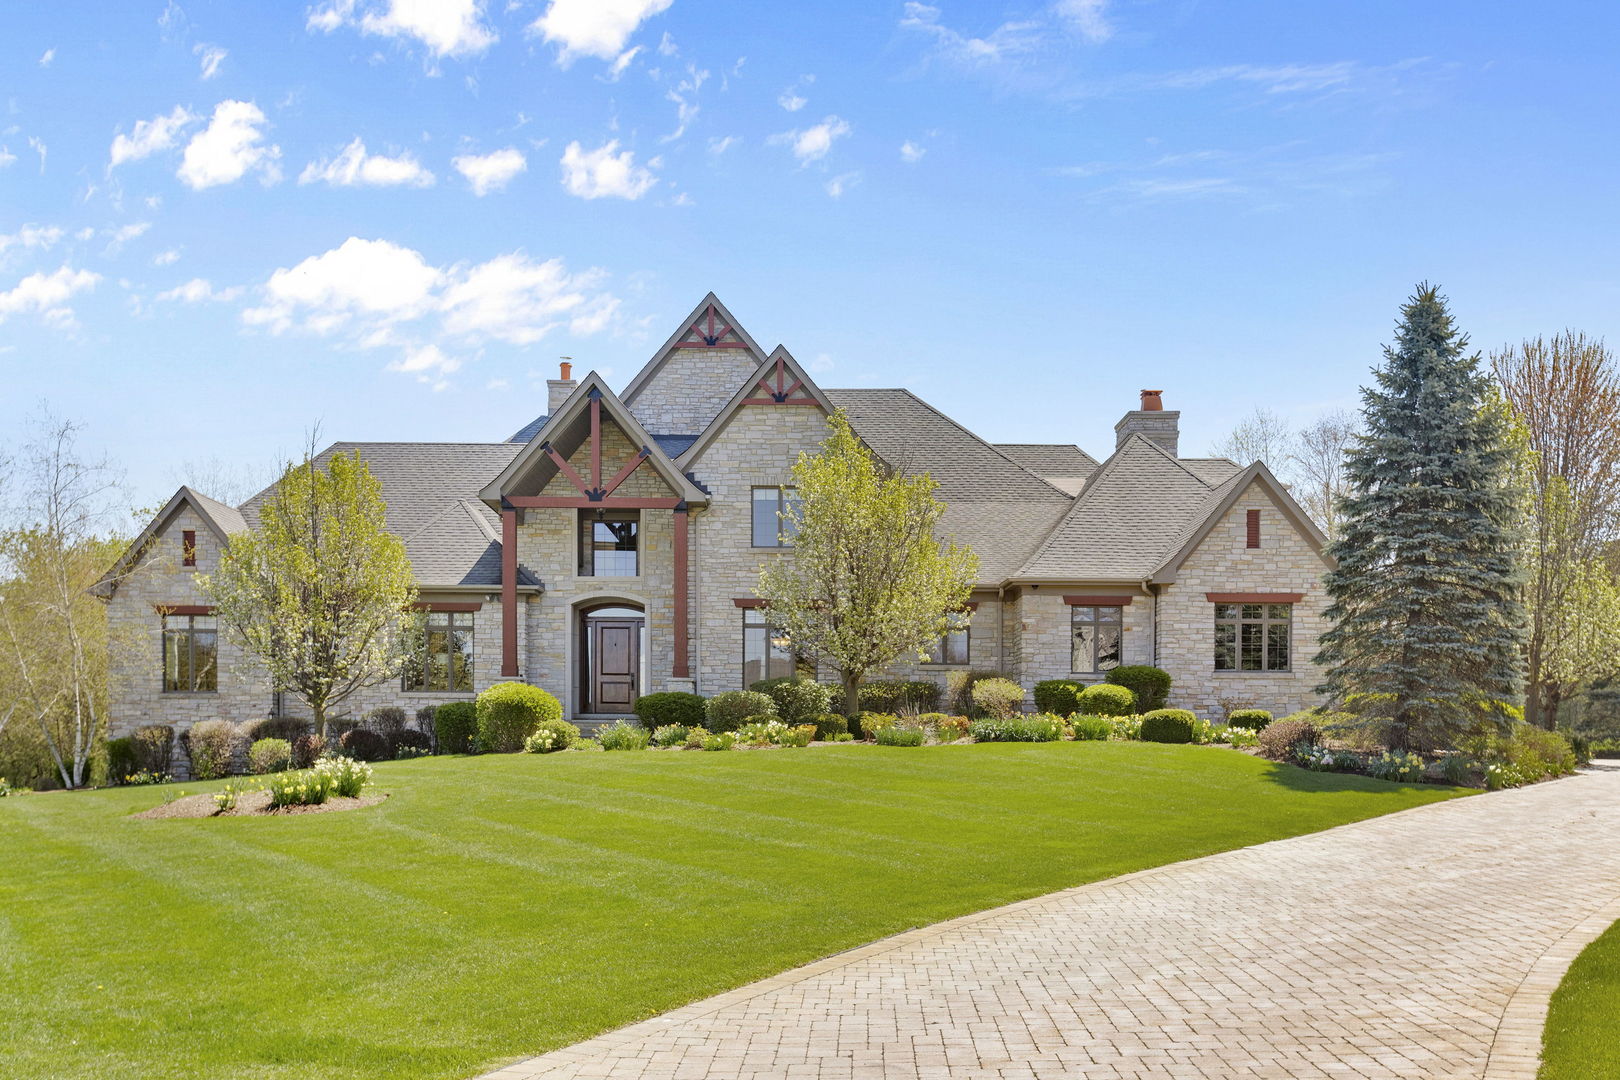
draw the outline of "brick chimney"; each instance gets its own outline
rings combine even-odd
[[[1141,434],[1165,450],[1173,457],[1178,456],[1179,442],[1179,411],[1165,411],[1160,390],[1142,390],[1140,394],[1140,408],[1127,412],[1115,426],[1116,436],[1116,450],[1133,434]]]
[[[577,381],[572,378],[572,365],[567,359],[560,363],[558,379],[547,380],[548,394],[547,416],[554,416],[577,386]]]

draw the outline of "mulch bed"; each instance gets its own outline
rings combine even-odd
[[[132,816],[146,820],[169,819],[248,816],[282,816],[351,810],[377,805],[387,798],[387,794],[367,794],[357,798],[332,796],[324,803],[316,805],[300,805],[274,809],[270,805],[270,794],[263,791],[254,791],[241,794],[234,810],[220,812],[211,794],[194,795],[174,800]]]

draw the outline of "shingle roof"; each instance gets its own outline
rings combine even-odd
[[[1241,472],[1245,467],[1225,457],[1213,457],[1211,458],[1182,458],[1178,459],[1181,464],[1207,483],[1220,484]]]
[[[531,441],[545,425],[549,418],[547,414],[542,414],[531,421],[508,438],[505,442],[512,443],[520,443],[525,444]]]
[[[1004,454],[1070,495],[1077,495],[1098,466],[1096,460],[1077,446],[1070,444],[993,444]]]
[[[248,526],[241,513],[237,509],[206,495],[188,486],[182,486],[181,490],[205,517],[211,517],[215,526],[227,536],[247,530]]]

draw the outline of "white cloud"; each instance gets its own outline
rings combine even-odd
[[[53,47],[47,49],[40,57],[38,63],[41,68],[49,67],[55,58],[56,53],[56,49]]]
[[[58,326],[72,326],[73,311],[65,302],[77,293],[92,289],[101,278],[99,274],[84,270],[74,270],[65,265],[53,273],[36,272],[24,278],[11,290],[0,292],[0,322],[10,315],[29,313],[39,314],[48,322]]]
[[[728,149],[742,141],[741,136],[730,135],[722,137],[714,137],[709,140],[708,149],[710,153],[718,156],[725,153]]]
[[[58,242],[65,233],[60,227],[25,224],[14,234],[0,234],[0,256],[9,248],[16,247],[24,249],[47,250]]]
[[[293,327],[323,335],[352,326],[358,319],[367,322],[372,333],[381,332],[389,323],[417,318],[433,306],[435,292],[445,275],[427,263],[418,252],[383,241],[351,237],[339,247],[274,272],[265,286],[265,303],[242,313],[248,325],[264,325],[277,334]]]
[[[364,34],[418,40],[437,57],[449,56],[460,57],[480,54],[498,40],[498,36],[484,21],[484,0],[388,0],[384,3],[373,0],[333,0],[324,7],[311,9],[306,24],[307,30],[329,33],[344,26],[354,26]]]
[[[709,77],[709,70],[698,70],[694,65],[688,65],[688,76],[680,81],[675,88],[666,92],[666,99],[677,104],[677,128],[659,140],[663,143],[671,142],[681,137],[701,109],[695,99],[703,84]]]
[[[1113,36],[1113,28],[1106,18],[1106,9],[1110,0],[1057,0],[1053,8],[1060,18],[1088,40],[1094,42],[1106,41]]]
[[[264,184],[276,183],[280,178],[280,147],[273,145],[264,145],[261,127],[267,123],[263,112],[251,102],[227,100],[217,104],[207,128],[192,138],[185,149],[178,177],[191,188],[200,190],[237,181],[250,171],[258,171]]]
[[[570,194],[587,199],[615,197],[633,200],[641,197],[658,183],[649,168],[635,166],[633,150],[618,151],[618,140],[611,140],[595,150],[584,151],[578,141],[570,142],[561,159],[564,187]],[[655,167],[659,159],[655,158],[647,164]]]
[[[117,134],[111,143],[109,169],[128,161],[140,160],[173,145],[180,132],[198,118],[184,107],[177,105],[169,114],[157,116],[148,121],[137,121],[130,135]]]
[[[34,136],[29,136],[27,139],[28,146],[38,154],[40,161],[40,173],[43,174],[45,170],[47,155],[47,147],[43,140]]]
[[[152,265],[156,267],[162,267],[172,265],[178,261],[180,257],[180,253],[178,249],[167,249],[154,256],[152,260]]]
[[[608,72],[609,81],[615,81],[619,79],[638,53],[645,47],[638,45],[624,51],[615,59]]]
[[[985,37],[969,36],[944,25],[939,21],[941,9],[927,4],[909,0],[904,5],[900,26],[923,34],[933,40],[937,54],[946,60],[969,66],[977,66],[1034,51],[1040,43],[1040,24],[1033,21],[1005,22]]]
[[[798,94],[796,89],[791,88],[782,92],[778,99],[779,104],[785,111],[795,112],[801,109],[808,103],[808,99]]]
[[[159,301],[175,302],[192,304],[208,301],[229,302],[241,296],[244,290],[239,286],[218,290],[214,289],[208,280],[200,278],[195,278],[175,288],[157,294],[155,299]]]
[[[356,137],[334,158],[310,162],[299,176],[299,185],[322,181],[335,187],[408,185],[418,187],[434,185],[435,177],[408,152],[392,158],[368,153],[361,138]]]
[[[559,45],[558,62],[565,66],[578,56],[585,55],[611,60],[621,54],[629,38],[643,21],[668,9],[673,0],[551,0],[547,9],[527,30]]]
[[[527,169],[526,157],[515,148],[509,147],[483,155],[461,155],[452,159],[452,164],[468,181],[474,194],[481,197],[489,192],[503,189],[513,178]]]
[[[666,30],[662,35],[657,50],[661,55],[668,56],[677,55],[678,50],[672,37]]]
[[[200,78],[205,81],[214,78],[219,72],[221,65],[228,55],[228,51],[222,47],[199,42],[193,49],[193,53],[199,57],[200,69]]]
[[[847,122],[833,114],[818,124],[806,129],[790,131],[771,136],[769,140],[773,145],[789,145],[801,165],[823,158],[830,150],[834,141],[849,134],[852,129]]]
[[[899,149],[900,159],[909,164],[913,164],[921,160],[927,152],[925,148],[909,140],[905,140]]]
[[[418,381],[430,385],[435,392],[445,390],[450,384],[447,376],[460,369],[462,362],[459,358],[448,355],[435,344],[407,346],[400,357],[387,365],[389,370],[415,375]]]
[[[143,235],[151,228],[150,222],[136,222],[109,231],[110,239],[104,254],[111,256],[118,254],[126,243]]]
[[[10,152],[7,146],[0,144],[0,168],[6,167],[14,163],[17,159],[16,155]]]
[[[566,323],[573,334],[585,335],[603,330],[617,309],[619,301],[605,293],[589,298],[585,292],[599,284],[603,275],[598,270],[570,276],[560,258],[537,264],[521,254],[502,255],[471,268],[444,292],[442,302],[444,331],[458,338],[478,340],[494,339],[517,345],[532,344],[554,328]]]
[[[860,172],[849,172],[833,177],[825,183],[824,188],[829,196],[836,199],[842,196],[845,192],[860,182]]]

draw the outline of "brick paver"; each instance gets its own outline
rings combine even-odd
[[[763,1077],[851,1080],[880,1077],[1141,1080],[1195,1078],[1533,1080],[1547,997],[1578,950],[1620,914],[1620,771],[1591,771],[1562,781],[1446,803],[1104,881],[902,934],[489,1074],[487,1080],[635,1077],[657,1080]]]

